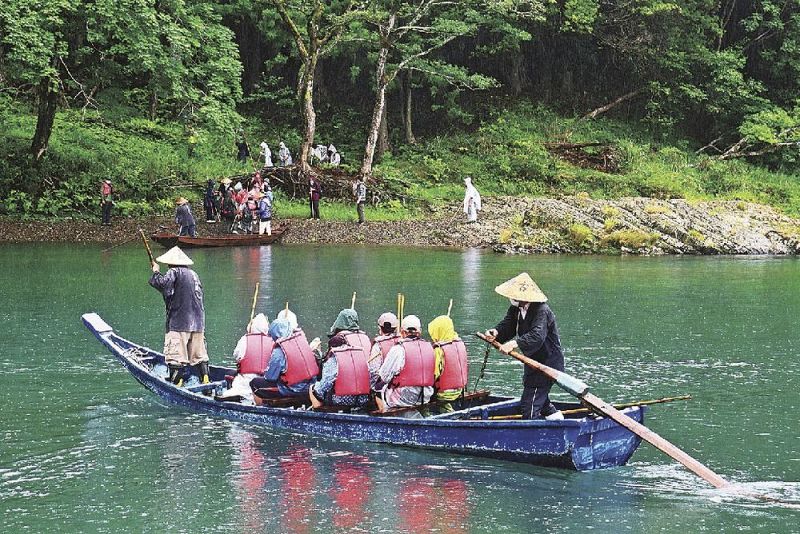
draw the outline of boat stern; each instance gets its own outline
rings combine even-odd
[[[575,467],[578,471],[583,471],[613,467],[625,465],[641,443],[641,438],[612,420],[604,417],[599,418],[587,417],[584,421],[572,451],[572,460]],[[643,423],[646,406],[636,406],[623,410],[623,413],[639,423]]]

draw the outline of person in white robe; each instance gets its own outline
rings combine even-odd
[[[467,215],[467,222],[473,223],[477,221],[477,213],[481,208],[481,200],[480,195],[477,190],[473,185],[470,177],[466,177],[464,181],[466,188],[463,204],[463,210]]]

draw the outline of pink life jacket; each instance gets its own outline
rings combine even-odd
[[[378,340],[377,337],[374,341],[375,344],[378,344],[381,354],[380,360],[380,364],[382,364],[387,355],[391,348],[395,346],[401,339],[400,335],[395,333],[388,337],[384,339]]]
[[[353,395],[362,395],[369,394],[370,390],[370,376],[367,361],[367,356],[362,349],[349,346],[342,346],[331,349],[331,353],[335,355],[338,366],[338,373],[334,385],[334,394],[338,396]]]
[[[316,376],[319,374],[319,369],[316,359],[303,331],[298,329],[288,336],[283,338],[278,339],[275,343],[283,350],[286,357],[286,370],[282,377],[286,385],[292,386]]]
[[[444,354],[444,369],[437,382],[437,388],[441,391],[463,389],[467,383],[468,373],[467,353],[465,345],[463,341],[458,339],[448,342],[438,343],[434,345],[441,348]]]
[[[352,347],[361,348],[364,352],[364,354],[369,355],[371,351],[372,342],[368,336],[364,332],[359,330],[360,331],[343,331],[339,333],[345,339],[346,343]]]
[[[274,341],[268,334],[252,333],[246,335],[247,344],[245,354],[242,360],[240,360],[238,365],[239,373],[244,374],[263,374],[268,367],[272,351],[274,347]]]
[[[405,352],[405,363],[403,368],[394,378],[392,382],[395,386],[413,386],[417,387],[422,386],[434,386],[434,380],[435,356],[431,343],[422,339],[416,338],[411,339],[406,338],[399,342]]]

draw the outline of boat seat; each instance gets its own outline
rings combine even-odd
[[[220,386],[225,386],[226,382],[223,380],[217,381],[206,384],[201,384],[196,386],[192,386],[185,388],[187,390],[191,392],[196,393],[214,389]]]
[[[370,412],[370,415],[385,417],[389,417],[412,411],[433,407],[443,404],[450,403],[456,404],[471,401],[482,401],[489,397],[491,391],[487,390],[481,390],[472,393],[466,394],[453,401],[445,401],[439,400],[415,406],[407,407],[400,407],[390,408],[384,412],[376,410]]]
[[[263,398],[259,398],[262,406],[273,407],[301,407],[305,405],[310,405],[310,401],[307,396],[298,396],[294,397]]]

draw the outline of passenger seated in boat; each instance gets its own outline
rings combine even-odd
[[[434,392],[435,368],[435,357],[432,344],[421,338],[421,323],[416,315],[408,315],[401,321],[401,332],[402,338],[398,344],[391,348],[379,370],[379,379],[374,389],[378,394],[376,401],[381,412],[391,408],[417,406],[429,402]]]
[[[262,404],[261,399],[281,397],[306,397],[309,387],[318,374],[319,370],[314,354],[302,330],[292,331],[289,322],[283,319],[277,319],[270,324],[269,335],[275,342],[269,362],[263,377],[255,378],[249,383],[254,395],[256,404]]]
[[[247,333],[240,338],[233,352],[238,371],[232,382],[230,388],[218,399],[223,400],[239,397],[246,401],[254,402],[252,390],[249,383],[254,379],[262,376],[268,365],[274,346],[274,341],[269,334],[269,320],[264,314],[258,313],[248,325]]]
[[[348,345],[342,333],[332,336],[329,342],[329,348],[322,370],[322,377],[309,388],[309,395],[312,405],[317,408],[323,405],[362,407],[368,403],[370,391],[369,372],[366,353],[360,348]]]
[[[397,344],[400,339],[400,335],[397,328],[399,323],[396,315],[390,312],[385,312],[378,318],[379,335],[374,338],[368,362],[370,373],[370,383],[373,388],[378,381],[378,371],[390,349]]]
[[[428,330],[434,349],[436,366],[435,371],[435,401],[443,401],[435,407],[437,412],[442,413],[454,411],[450,401],[455,401],[464,394],[464,389],[467,383],[468,373],[468,367],[466,346],[455,331],[452,319],[446,315],[441,315],[428,324]]]
[[[348,308],[340,311],[336,319],[330,329],[328,336],[330,338],[340,333],[344,338],[347,344],[353,347],[361,348],[365,354],[370,354],[372,344],[370,339],[364,331],[360,329],[358,314],[354,309]]]

